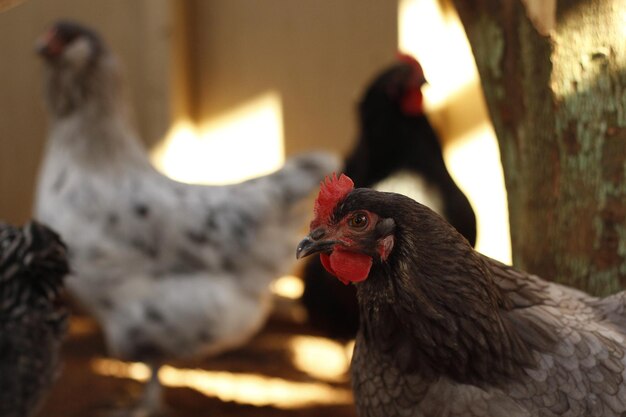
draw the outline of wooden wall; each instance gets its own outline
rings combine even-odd
[[[191,4],[194,33],[193,49],[196,91],[195,102],[199,119],[208,118],[227,108],[250,99],[268,90],[277,90],[282,97],[286,154],[318,146],[345,151],[350,147],[354,136],[355,102],[361,93],[364,85],[381,67],[393,62],[397,49],[397,22],[398,6],[396,1],[362,0],[193,0]]]

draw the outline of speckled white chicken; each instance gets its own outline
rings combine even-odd
[[[156,409],[158,385],[156,368],[167,359],[216,353],[241,345],[259,330],[270,310],[270,281],[291,269],[298,228],[303,226],[305,211],[297,209],[323,177],[339,165],[336,158],[324,153],[312,153],[292,158],[276,173],[240,184],[225,186],[199,186],[176,182],[155,171],[128,121],[117,62],[99,36],[89,29],[72,22],[59,22],[39,42],[39,51],[45,63],[45,95],[50,115],[50,130],[37,193],[36,216],[59,230],[68,244],[75,273],[68,280],[68,288],[101,323],[111,353],[123,359],[147,361],[153,365],[153,380],[146,392],[147,408]]]

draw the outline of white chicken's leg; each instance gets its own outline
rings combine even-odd
[[[106,409],[100,411],[96,411],[95,416],[104,417],[164,417],[168,415],[167,407],[164,405],[162,395],[162,386],[159,379],[158,373],[161,365],[155,364],[150,364],[151,375],[144,386],[139,400],[135,399],[132,405],[128,404],[120,406],[115,406],[113,410],[108,406],[103,407]]]
[[[150,364],[151,371],[151,375],[145,386],[141,399],[137,407],[133,412],[132,417],[150,417],[160,415],[164,412],[164,407],[162,399],[162,386],[159,377],[159,370],[161,366],[160,364]]]

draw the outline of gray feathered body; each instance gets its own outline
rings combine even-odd
[[[290,159],[280,171],[264,177],[229,186],[203,186],[178,183],[162,175],[152,167],[132,128],[128,124],[115,61],[98,39],[86,38],[89,65],[77,65],[70,46],[64,56],[47,65],[47,99],[51,115],[51,126],[37,193],[36,216],[54,226],[64,237],[71,251],[74,271],[68,280],[68,288],[102,324],[112,353],[126,359],[160,361],[175,357],[185,357],[217,352],[237,346],[251,337],[264,322],[270,307],[270,281],[290,271],[293,264],[292,248],[305,218],[299,206],[327,173],[336,167],[336,159],[326,154],[308,154]]]
[[[501,416],[505,417],[532,416],[572,416],[582,417],[619,416],[626,411],[626,326],[624,308],[624,293],[600,300],[566,287],[546,282],[535,276],[525,274],[491,260],[485,260],[491,264],[496,283],[512,302],[511,316],[519,315],[517,331],[521,332],[532,350],[533,365],[524,367],[511,379],[492,385],[488,383],[462,383],[444,375],[424,375],[406,372],[395,364],[395,359],[369,345],[360,334],[353,362],[353,383],[361,417],[422,416]],[[553,336],[555,340],[546,342],[544,332]],[[489,352],[482,352],[486,357],[486,366],[489,366]]]
[[[40,224],[31,223],[20,229],[0,223],[0,417],[26,417],[35,414],[58,375],[61,343],[67,327],[67,316],[60,300],[64,277],[68,270],[65,248],[56,234]]]

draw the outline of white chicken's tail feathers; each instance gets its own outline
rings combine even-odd
[[[258,179],[258,181],[268,180],[274,184],[274,195],[288,206],[296,203],[305,197],[310,195],[312,191],[316,189],[325,176],[337,171],[340,167],[340,160],[336,155],[325,152],[311,152],[290,157],[283,167],[276,172],[265,177]]]
[[[328,153],[317,152],[299,155],[289,159],[283,168],[272,174],[250,181],[250,192],[247,202],[257,201],[253,208],[248,204],[247,209],[251,209],[250,216],[258,219],[259,226],[254,241],[266,243],[251,245],[251,252],[247,259],[255,265],[254,269],[263,270],[263,274],[257,273],[250,279],[246,279],[246,287],[261,292],[267,288],[268,280],[289,273],[295,261],[294,249],[310,214],[314,193],[323,177],[339,168],[339,159]]]

